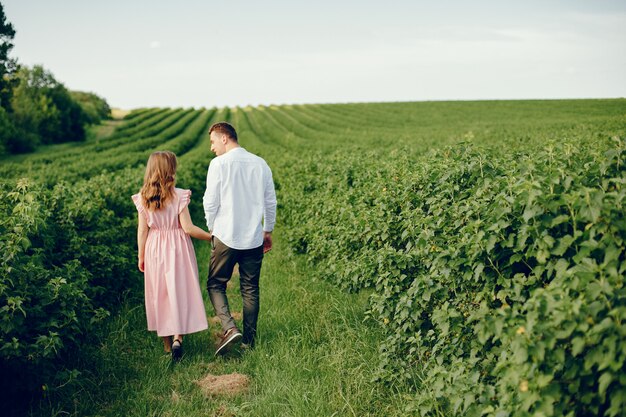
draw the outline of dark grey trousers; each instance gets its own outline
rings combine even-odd
[[[215,237],[213,237],[213,249],[211,254],[207,284],[208,293],[216,314],[220,319],[222,327],[224,331],[236,326],[230,311],[226,294],[226,286],[232,275],[235,264],[239,265],[240,283],[240,290],[243,301],[243,337],[242,342],[253,346],[256,338],[259,309],[260,304],[259,299],[260,292],[259,287],[259,282],[263,256],[263,246],[256,248],[244,250],[232,249]]]

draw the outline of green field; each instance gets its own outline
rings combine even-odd
[[[120,122],[95,128],[86,142],[49,146],[31,155],[3,158],[0,165],[0,246],[3,256],[0,274],[2,393],[17,400],[9,411],[17,415],[98,416],[284,416],[626,416],[626,216],[626,99],[582,100],[384,103],[275,106],[210,109],[142,109],[131,112]],[[210,158],[208,126],[223,119],[236,126],[242,146],[266,159],[273,171],[279,205],[275,248],[265,259],[261,287],[260,339],[256,350],[224,359],[212,357],[217,327],[185,339],[186,357],[173,367],[156,337],[145,330],[142,277],[136,269],[136,212],[129,197],[141,186],[144,164],[152,150],[172,150],[179,156],[178,187],[193,189],[191,212],[196,225],[204,226],[201,199]],[[236,396],[205,396],[194,380],[234,372],[250,376],[248,391]],[[201,242],[195,242],[201,277],[205,277],[210,249]]]

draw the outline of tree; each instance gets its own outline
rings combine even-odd
[[[37,135],[37,142],[44,144],[58,143],[70,141],[81,141],[85,139],[84,125],[86,118],[85,114],[78,103],[73,100],[69,92],[64,85],[56,80],[51,73],[47,71],[41,66],[35,66],[31,69],[24,67],[20,68],[16,75],[19,84],[14,88],[11,103],[14,122],[21,134],[28,132]]]
[[[70,93],[72,98],[79,104],[86,115],[86,122],[90,124],[97,124],[102,120],[111,118],[111,109],[105,99],[91,92],[71,91]]]
[[[109,117],[110,111],[107,102],[92,93],[81,93],[74,98],[63,84],[57,81],[52,74],[41,66],[36,66],[31,69],[19,66],[16,60],[9,58],[9,53],[12,48],[15,31],[12,24],[7,21],[2,4],[0,2],[0,156],[6,152],[17,153],[34,151],[38,144],[47,144],[71,141],[81,141],[85,139],[85,123],[98,123],[103,118]]]
[[[0,106],[0,155],[4,154],[8,151],[13,152],[15,145],[13,142],[16,137],[16,131],[14,126],[7,113],[4,108]]]
[[[0,2],[0,107],[4,107],[8,111],[9,102],[12,88],[10,75],[16,71],[18,67],[17,63],[14,59],[10,59],[8,55],[13,46],[12,41],[15,35],[15,31],[11,23],[7,21],[2,4]]]

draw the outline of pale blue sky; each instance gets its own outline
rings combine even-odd
[[[626,0],[464,1],[273,1],[253,2],[234,0],[217,2],[208,0],[167,1],[153,0],[0,0],[17,32],[12,56],[27,65],[42,64],[70,89],[92,91],[106,98],[111,106],[125,108],[152,106],[189,106],[200,107],[269,104],[490,99],[626,97]]]

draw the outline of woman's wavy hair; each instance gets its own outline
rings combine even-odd
[[[148,160],[144,177],[144,182],[140,192],[143,201],[144,207],[150,210],[157,210],[165,207],[166,203],[172,199],[174,193],[175,179],[177,164],[176,156],[173,152],[167,151],[156,151],[151,154]]]

